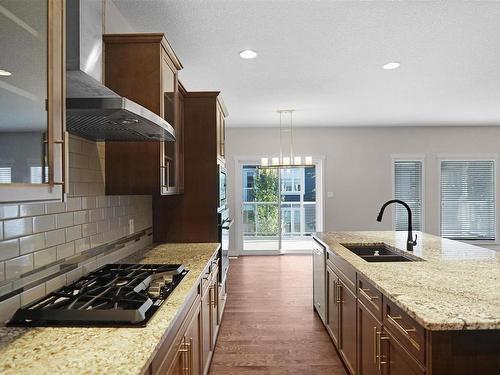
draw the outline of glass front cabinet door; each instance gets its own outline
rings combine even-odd
[[[161,195],[179,194],[183,192],[184,180],[183,182],[184,142],[183,95],[181,91],[181,85],[178,79],[178,71],[183,68],[167,41],[163,38],[162,45],[161,67],[163,102],[163,117],[174,129],[176,138],[175,142],[168,141],[161,144],[161,162],[160,166],[161,170]]]
[[[64,60],[63,56],[64,34],[64,0],[0,0],[0,109],[0,203],[31,200],[61,200],[64,192],[64,103]]]

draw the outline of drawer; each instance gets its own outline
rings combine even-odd
[[[426,342],[425,338],[426,332],[424,328],[417,323],[414,319],[410,317],[402,310],[393,303],[384,297],[383,306],[383,321],[384,329],[386,330],[400,342],[411,355],[421,363],[425,365],[425,360]]]
[[[382,321],[382,293],[370,282],[366,278],[362,276],[358,273],[357,284],[358,288],[357,293],[358,298],[371,313],[380,321]]]
[[[326,261],[330,266],[338,275],[350,290],[356,295],[356,271],[349,263],[332,251],[328,250],[326,254]]]

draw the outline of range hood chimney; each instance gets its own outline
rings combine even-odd
[[[94,75],[100,76],[100,63],[99,59],[102,52],[102,2],[98,0],[66,0],[66,51],[67,55],[66,64],[66,127],[68,132],[95,141],[175,141],[174,130],[170,124],[158,115],[136,103],[115,93],[90,75],[85,71],[91,71]]]

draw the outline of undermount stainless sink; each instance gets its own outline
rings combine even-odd
[[[370,262],[403,262],[422,261],[422,259],[413,256],[408,254],[403,255],[389,246],[383,243],[379,244],[372,244],[368,245],[356,244],[340,244],[369,263]]]

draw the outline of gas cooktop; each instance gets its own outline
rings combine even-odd
[[[17,310],[8,325],[15,326],[135,326],[143,327],[168,297],[188,272],[181,264],[107,264],[72,283],[56,291]]]

